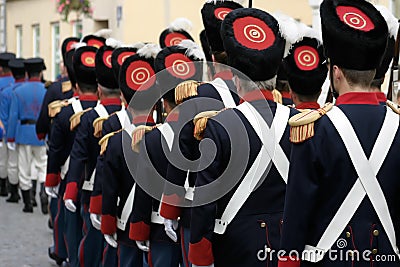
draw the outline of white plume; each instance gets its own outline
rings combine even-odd
[[[143,48],[146,44],[142,42],[136,42],[138,43],[131,44],[131,47],[138,49],[139,49]]]
[[[206,0],[206,3],[212,3],[216,4],[218,2],[223,2],[226,0]],[[230,1],[238,3],[242,5],[245,5],[243,4],[247,1],[245,0],[228,0]]]
[[[315,29],[310,27],[303,23],[299,22],[298,25],[298,30],[301,36],[301,40],[300,38],[297,42],[301,41],[304,37],[312,38],[317,40],[319,44],[322,44],[321,37],[321,33]]]
[[[76,50],[82,47],[86,46],[88,45],[84,42],[79,42],[72,44],[72,48]]]
[[[390,36],[396,38],[397,38],[398,28],[399,30],[399,25],[398,21],[394,15],[385,7],[381,5],[375,5],[375,7],[381,14],[385,20],[388,26]]]
[[[190,40],[183,40],[177,45],[180,47],[186,48],[187,49],[185,54],[188,56],[191,56],[201,60],[205,60],[205,55],[202,49],[194,42]]]
[[[299,24],[296,20],[291,17],[280,12],[276,12],[272,14],[277,21],[278,21],[280,34],[286,41],[284,56],[285,57],[287,56],[292,45],[302,38],[302,36],[300,32],[299,31]]]
[[[138,54],[143,57],[148,58],[155,58],[156,56],[161,50],[160,46],[157,44],[156,44],[150,43],[152,44],[147,44],[143,47],[137,51],[137,55]]]
[[[102,29],[93,34],[94,35],[99,37],[103,37],[103,38],[107,39],[111,37],[112,31],[111,29]]]
[[[192,30],[193,26],[192,22],[186,18],[178,18],[172,22],[169,26],[168,28],[172,31],[184,31],[189,32]]]
[[[122,46],[123,44],[122,42],[113,38],[108,38],[106,41],[106,45],[111,47],[115,49],[116,48],[118,48]]]

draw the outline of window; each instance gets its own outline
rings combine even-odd
[[[33,38],[33,57],[40,57],[40,26],[37,24],[32,26]]]
[[[81,39],[82,37],[82,28],[83,30],[82,21],[80,20],[78,20],[74,22],[73,27],[73,36],[78,38]]]
[[[51,46],[52,54],[52,79],[55,80],[57,79],[58,75],[60,75],[60,65],[61,59],[60,54],[61,56],[60,47],[60,27],[59,23],[54,23],[51,25],[52,31],[52,48]]]
[[[23,49],[22,51],[23,45],[23,32],[22,25],[18,25],[17,27],[16,25],[16,56],[19,57],[23,57]]]

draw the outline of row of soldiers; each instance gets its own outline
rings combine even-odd
[[[245,8],[235,1],[206,1],[201,11],[205,30],[201,35],[203,50],[196,45],[185,27],[188,23],[180,18],[160,35],[160,44],[142,43],[128,46],[95,34],[79,39],[67,38],[63,43],[63,57],[69,80],[55,83],[48,89],[36,124],[37,138],[48,138],[46,192],[51,198],[50,204],[54,227],[54,244],[49,250],[50,257],[63,266],[373,266],[398,266],[400,262],[397,237],[400,230],[399,183],[395,176],[398,156],[396,143],[400,142],[398,108],[380,90],[393,55],[398,22],[388,11],[362,0],[324,0],[321,5],[322,41],[312,29],[282,14],[271,14],[255,8]],[[317,100],[327,76],[337,104],[320,107]],[[391,262],[377,262],[382,255],[395,255]],[[346,257],[330,257],[333,250]],[[369,250],[368,257],[361,258],[356,255]]]

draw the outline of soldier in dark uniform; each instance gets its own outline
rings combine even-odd
[[[137,241],[145,243],[150,242],[150,260],[154,266],[162,266],[167,262],[172,266],[178,266],[181,253],[181,249],[177,239],[173,241],[168,237],[164,231],[164,219],[159,215],[160,203],[157,199],[160,199],[162,192],[154,192],[155,188],[153,184],[157,182],[156,177],[160,177],[157,172],[165,179],[168,167],[168,159],[166,155],[171,153],[168,149],[172,149],[172,145],[171,141],[175,142],[179,141],[170,133],[179,132],[177,128],[179,113],[178,109],[172,110],[176,107],[175,100],[175,90],[169,90],[185,80],[200,80],[203,74],[203,62],[204,58],[197,58],[196,52],[199,52],[199,48],[195,46],[188,48],[179,45],[165,48],[157,55],[155,63],[158,83],[163,96],[165,110],[169,113],[165,123],[152,131],[146,135],[142,144],[136,170],[135,177],[139,180],[135,195],[135,204],[131,219],[131,236]],[[186,71],[180,73],[177,61],[184,65]],[[163,147],[163,143],[162,139],[167,140],[168,146]],[[169,132],[170,139],[161,136],[167,136]],[[191,41],[186,41],[182,43],[191,43],[194,45]],[[148,192],[153,192],[150,196]],[[175,60],[168,60],[171,58]]]
[[[25,78],[26,74],[24,63],[24,59],[20,58],[10,60],[8,64],[11,71],[15,80],[14,84],[10,85],[1,92],[0,115],[0,120],[3,121],[5,132],[8,132],[8,121],[12,96],[14,90],[25,82]],[[7,202],[16,203],[19,201],[20,197],[18,194],[18,186],[19,182],[18,175],[18,155],[16,150],[8,149],[7,157],[7,168],[8,180],[10,187],[10,197],[6,200]]]
[[[103,237],[100,231],[93,226],[90,217],[89,209],[90,203],[90,196],[93,189],[96,167],[97,158],[100,152],[100,147],[98,143],[100,139],[96,133],[101,131],[101,127],[96,123],[96,119],[106,118],[110,114],[120,110],[122,106],[120,98],[120,93],[119,86],[114,78],[111,66],[111,56],[113,49],[107,46],[103,46],[97,51],[95,65],[98,84],[98,91],[100,102],[96,107],[86,112],[81,118],[81,122],[76,130],[76,135],[71,153],[69,167],[69,171],[67,175],[67,184],[64,199],[66,208],[72,212],[76,212],[77,208],[75,204],[76,203],[81,205],[81,214],[84,221],[83,236],[80,246],[80,262],[87,264],[100,264],[102,258],[103,244]]]
[[[228,57],[228,64],[243,73],[235,75],[238,92],[242,99],[241,104],[235,108],[225,110],[207,121],[197,116],[195,120],[198,138],[209,139],[215,149],[204,147],[201,162],[204,169],[197,173],[196,184],[192,211],[189,259],[195,266],[231,266],[277,266],[277,261],[264,256],[264,250],[279,249],[280,232],[289,163],[288,158],[290,154],[289,131],[287,121],[291,113],[295,111],[274,101],[274,97],[272,92],[275,88],[276,74],[283,57],[285,41],[280,34],[278,23],[274,17],[263,11],[251,8],[234,10],[225,17],[221,29],[221,34]],[[243,74],[247,75],[252,81],[245,78]]]
[[[7,53],[0,53],[0,95],[3,90],[14,83],[14,79],[12,75],[11,71],[8,66],[8,62],[12,59],[15,59],[15,54],[6,52]],[[8,151],[5,137],[1,139],[2,144],[0,147],[0,196],[4,197],[8,196],[7,183],[7,160],[8,158],[7,153]],[[8,123],[3,121],[2,121],[4,127]],[[4,133],[6,129],[3,129]]]
[[[73,62],[74,76],[70,75],[70,80],[76,80],[76,87],[77,97],[72,98],[63,102],[57,107],[52,107],[60,112],[54,116],[52,127],[53,134],[50,137],[49,144],[47,173],[46,180],[46,191],[52,198],[57,199],[58,207],[54,222],[54,229],[53,233],[54,247],[49,248],[49,256],[59,264],[68,258],[71,266],[79,266],[78,255],[78,249],[79,243],[82,237],[82,220],[79,213],[73,213],[65,209],[63,198],[65,190],[66,182],[65,177],[68,171],[70,155],[75,137],[75,130],[77,126],[76,120],[70,120],[82,115],[85,110],[95,107],[98,101],[97,90],[97,86],[94,63],[95,59],[96,48],[87,46],[82,47],[69,51],[67,57],[73,55]]]
[[[146,100],[156,100],[159,95],[155,81],[154,59],[160,49],[158,45],[152,44],[148,44],[136,52],[138,53],[129,57],[122,63],[119,82],[125,103],[131,103],[123,114],[119,114],[123,125],[122,130],[107,135],[101,139],[103,156],[102,205],[101,230],[104,235],[107,242],[111,245],[118,248],[118,266],[140,266],[144,265],[142,252],[130,237],[131,227],[129,221],[130,216],[135,200],[133,193],[135,189],[134,185],[135,183],[131,172],[136,168],[136,164],[137,153],[132,151],[131,147],[133,131],[147,125],[146,127],[156,125],[150,114],[154,104]],[[134,104],[130,102],[135,98]],[[130,166],[134,166],[132,170]]]
[[[374,79],[371,84],[371,90],[375,91],[379,102],[383,105],[387,105],[386,104],[387,99],[385,94],[381,91],[385,79],[385,75],[390,67],[390,64],[394,56],[394,49],[398,31],[399,25],[398,20],[394,16],[386,7],[377,5],[376,8],[380,11],[382,15],[385,19],[388,25],[389,30],[389,34],[388,43],[381,63],[377,69]]]
[[[61,51],[63,60],[63,67],[67,69],[68,77],[63,77],[59,80],[51,84],[46,93],[36,126],[36,131],[38,138],[42,140],[45,139],[47,134],[51,135],[50,134],[51,123],[51,119],[49,115],[49,109],[48,105],[54,101],[59,100],[68,99],[72,97],[73,93],[73,87],[72,83],[74,83],[69,76],[71,76],[68,71],[66,59],[66,53],[72,49],[75,43],[79,42],[79,39],[74,37],[69,37],[64,40],[61,47]]]
[[[311,33],[303,37],[302,40],[293,44],[288,56],[283,60],[283,67],[287,74],[290,91],[296,109],[316,109],[321,108],[317,102],[319,96],[321,92],[321,88],[326,79],[328,70],[327,69],[323,52],[323,47],[320,40],[317,39],[317,34],[307,27],[306,30]]]
[[[233,75],[230,68],[225,65],[227,62],[227,57],[220,34],[220,28],[222,21],[227,14],[235,9],[242,8],[240,4],[230,1],[205,2],[201,12],[207,37],[211,50],[215,73],[214,79],[211,83],[207,83],[192,87],[192,90],[183,90],[183,93],[178,87],[176,97],[176,103],[188,102],[181,107],[179,122],[180,133],[176,133],[177,141],[173,149],[181,150],[183,156],[190,161],[195,161],[199,158],[200,152],[198,146],[199,142],[193,137],[194,125],[192,120],[198,113],[209,110],[219,110],[225,107],[235,107],[239,102],[239,98],[236,92],[236,88],[233,82]],[[180,209],[178,203],[172,204],[176,201],[173,200],[174,194],[178,194],[179,198],[178,202],[190,202],[193,197],[193,189],[195,181],[195,175],[196,166],[187,166],[188,164],[179,164],[178,160],[169,166],[167,176],[167,180],[174,184],[183,186],[188,183],[187,192],[177,192],[171,191],[164,195],[167,199],[162,206],[161,211],[161,215],[166,219],[166,231],[173,239],[177,239],[171,224],[180,217],[181,235],[181,241],[183,252],[185,266],[189,267],[189,262],[187,258],[190,235],[190,208]],[[188,170],[192,171],[188,175]]]
[[[395,175],[400,161],[398,147],[400,141],[398,112],[397,107],[390,108],[380,105],[375,93],[370,91],[370,86],[387,46],[388,28],[384,19],[370,2],[358,0],[324,0],[321,5],[322,34],[325,52],[329,66],[329,75],[332,88],[338,96],[334,107],[327,107],[310,113],[297,115],[290,119],[292,148],[291,159],[282,232],[281,249],[286,251],[286,257],[280,257],[279,266],[291,267],[296,266],[361,266],[399,266],[398,236],[400,232],[399,223],[400,214],[399,205],[399,178]],[[382,255],[392,255],[391,261],[380,262]]]

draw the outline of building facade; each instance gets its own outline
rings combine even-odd
[[[69,17],[68,22],[63,21],[61,16],[57,13],[55,0],[0,0],[0,49],[14,52],[20,57],[26,58],[36,56],[44,57],[47,67],[45,74],[46,79],[54,80],[60,72],[60,45],[63,39],[69,36],[75,36],[79,37],[96,31],[102,28],[109,28],[113,30],[112,37],[121,40],[125,43],[144,42],[158,42],[159,34],[168,26],[170,22],[179,17],[185,17],[192,21],[193,25],[192,36],[198,41],[198,35],[203,28],[200,13],[204,0],[91,0],[94,11],[92,20],[72,12]],[[319,28],[319,5],[322,0],[285,0],[279,1],[253,0],[253,6],[271,12],[279,11],[289,15],[309,25]],[[400,1],[392,0],[376,0],[371,2],[387,6],[395,13],[400,14]],[[243,3],[247,6],[247,0]]]

